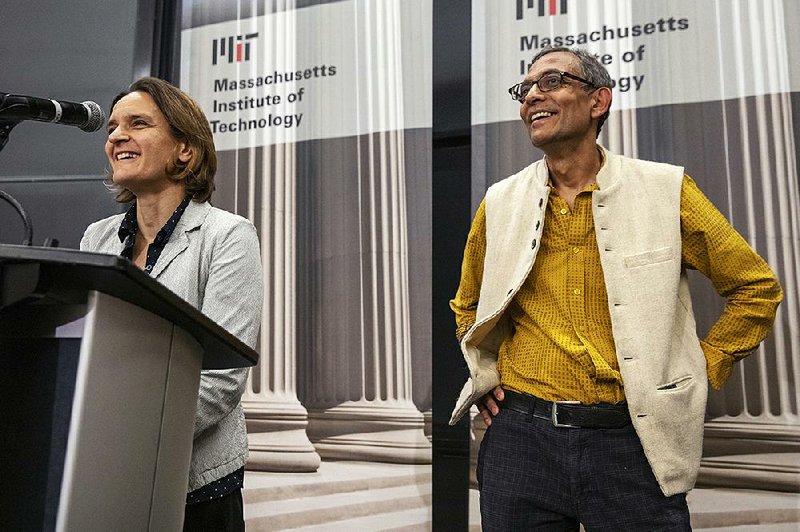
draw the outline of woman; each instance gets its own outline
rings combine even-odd
[[[216,161],[212,134],[202,110],[189,96],[163,80],[143,77],[117,96],[112,103],[105,149],[109,162],[110,188],[116,192],[116,201],[132,204],[126,213],[106,218],[87,227],[80,249],[122,255],[251,347],[256,344],[261,319],[262,283],[258,237],[250,221],[211,206],[208,202],[213,192]],[[244,530],[241,489],[248,452],[244,417],[240,403],[248,369],[202,371],[192,452],[184,530]]]

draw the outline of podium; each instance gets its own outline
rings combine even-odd
[[[186,302],[121,257],[70,250],[0,245],[0,430],[0,522],[6,530],[104,531],[109,530],[181,530],[201,369],[217,369],[252,366],[258,361],[258,354]]]

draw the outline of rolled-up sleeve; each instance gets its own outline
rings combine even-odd
[[[752,249],[748,243],[731,225],[722,214],[703,194],[689,176],[684,176],[681,194],[682,259],[685,266],[699,271],[710,279],[716,291],[727,300],[724,311],[701,343],[707,362],[707,371],[710,384],[718,390],[731,374],[734,362],[751,354],[770,332],[782,294],[780,284],[768,264]]]

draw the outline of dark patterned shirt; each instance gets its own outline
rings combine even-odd
[[[149,276],[181,217],[192,198],[190,195],[187,195],[158,233],[153,243],[148,246],[147,256],[144,270]],[[130,260],[133,260],[133,252],[138,230],[136,211],[136,203],[133,203],[125,215],[118,231],[118,235],[120,240],[124,246],[120,255]]]
[[[243,467],[230,474],[193,491],[187,494],[186,504],[191,505],[219,498],[229,494],[243,487],[244,473],[245,469]]]

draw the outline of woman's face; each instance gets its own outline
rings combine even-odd
[[[172,134],[166,119],[149,94],[141,92],[133,92],[120,99],[113,108],[108,125],[108,138],[105,145],[105,151],[112,169],[114,183],[126,188],[138,196],[143,193],[157,193],[169,187],[176,186],[175,182],[170,180],[167,171],[176,159],[187,163],[191,158],[191,148],[184,142],[178,141]]]

